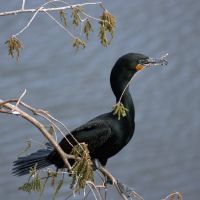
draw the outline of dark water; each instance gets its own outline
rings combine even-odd
[[[95,40],[90,41],[86,49],[75,54],[70,45],[71,39],[58,27],[43,14],[39,15],[28,30],[21,35],[25,47],[19,64],[8,57],[4,43],[9,36],[19,31],[32,15],[0,17],[0,98],[6,99],[19,97],[22,92],[27,88],[27,94],[23,100],[37,107],[47,109],[57,118],[67,124],[71,129],[85,122],[98,114],[108,111],[115,102],[109,86],[109,75],[111,67],[119,56],[128,52],[141,52],[153,57],[169,53],[168,59],[169,63],[168,67],[150,69],[143,72],[135,79],[131,89],[136,109],[136,128],[134,138],[124,150],[110,160],[108,166],[114,174],[124,182],[131,186],[147,200],[161,199],[171,192],[176,191],[182,192],[185,199],[196,200],[200,199],[200,149],[199,145],[200,137],[200,108],[199,104],[200,100],[199,88],[200,82],[200,28],[199,24],[200,12],[200,0],[170,0],[166,1],[158,0],[134,0],[118,1],[106,1],[105,5],[118,19],[116,36],[111,45],[105,49]],[[14,177],[10,174],[11,164],[18,154],[25,146],[24,141],[31,138],[37,141],[41,140],[40,133],[26,122],[16,117],[0,115],[1,138],[0,143],[0,199],[35,199],[36,196],[18,192],[17,188],[27,179]],[[0,10],[13,9],[17,8],[19,1],[3,1]],[[67,193],[63,192],[59,199],[64,199]],[[46,192],[45,199],[49,197],[50,192]],[[111,200],[115,195],[110,195]]]

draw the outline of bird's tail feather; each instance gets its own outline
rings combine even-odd
[[[13,165],[12,174],[19,176],[25,175],[29,173],[31,168],[36,167],[37,170],[48,166],[52,164],[47,160],[47,157],[52,150],[51,148],[46,148],[48,149],[41,149],[36,152],[33,153],[29,155],[24,157],[19,157],[15,162],[14,160]]]

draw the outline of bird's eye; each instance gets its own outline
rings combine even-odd
[[[146,59],[142,59],[137,62],[142,65],[148,64],[148,60]]]

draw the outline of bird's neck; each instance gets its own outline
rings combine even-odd
[[[116,103],[120,102],[123,103],[124,107],[128,109],[127,116],[128,117],[129,117],[131,121],[133,120],[134,122],[135,113],[133,101],[131,95],[129,91],[129,87],[127,87],[128,81],[120,81],[120,79],[115,79],[117,80],[112,80],[111,83],[112,90],[116,98]]]
[[[131,96],[129,92],[129,89],[128,84],[131,79],[133,75],[125,73],[124,74],[123,68],[120,68],[116,63],[111,72],[110,78],[110,82],[112,90],[116,98],[116,101],[118,104],[119,100],[122,104],[123,102],[124,107],[128,109],[127,115],[126,118],[132,123],[134,123],[135,112],[134,107],[133,101]]]
[[[121,101],[119,102],[123,103],[124,107],[128,109],[127,115],[134,120],[135,114],[134,106],[133,101],[131,95],[129,91],[129,87],[127,87],[125,91],[124,90],[124,89],[126,86],[125,84],[122,90],[121,88],[120,94],[121,93],[119,97],[117,94],[116,98],[116,102],[117,102]],[[123,96],[121,96],[122,94],[123,93]],[[122,92],[124,91],[124,93]]]

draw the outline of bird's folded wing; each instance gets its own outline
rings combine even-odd
[[[66,136],[69,141],[74,145],[76,144],[75,139],[74,141],[73,137],[80,143],[84,142],[84,143],[88,144],[89,149],[91,153],[106,143],[111,136],[111,129],[109,125],[103,120],[92,120],[94,121],[90,121],[87,123],[72,131],[73,138],[70,134]],[[66,146],[67,142],[65,138],[60,142],[60,146],[64,149],[68,148]]]

